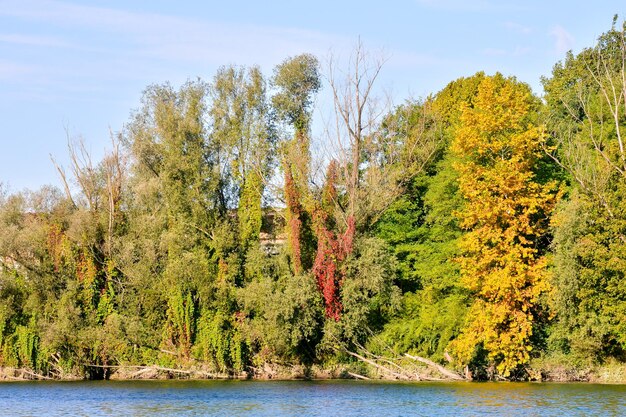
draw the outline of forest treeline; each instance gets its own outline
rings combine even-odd
[[[82,376],[101,379],[117,365],[153,365],[181,369],[197,366],[223,373],[251,372],[269,363],[329,366],[350,363],[360,357],[399,357],[406,354],[424,357],[475,378],[531,378],[537,363],[555,363],[573,368],[626,360],[626,45],[623,28],[616,20],[595,45],[556,64],[551,75],[543,79],[544,95],[540,98],[517,78],[479,73],[453,81],[436,94],[392,108],[380,107],[375,81],[383,65],[358,46],[347,68],[322,69],[316,57],[306,54],[288,58],[267,77],[256,67],[223,66],[210,81],[192,80],[177,89],[168,84],[148,86],[139,106],[100,161],[93,161],[81,142],[70,145],[70,167],[57,166],[64,188],[46,187],[36,190],[0,194],[0,366],[21,368],[46,377]],[[314,102],[322,87],[334,97],[334,118],[324,133],[311,131]]]

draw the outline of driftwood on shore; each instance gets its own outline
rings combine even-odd
[[[422,381],[439,381],[446,380],[459,381],[466,380],[465,377],[437,363],[425,358],[408,354],[395,358],[391,358],[375,355],[360,347],[359,353],[343,349],[343,352],[374,368],[379,373],[381,378],[388,379]],[[357,379],[371,379],[360,375],[349,372],[347,374]],[[416,367],[416,362],[427,366],[428,371],[418,368],[425,368],[422,366]],[[407,364],[406,358],[410,360]]]
[[[122,379],[155,379],[158,374],[170,374],[183,375],[188,378],[193,379],[232,379],[233,375],[222,373],[210,372],[198,369],[181,369],[158,366],[159,365],[110,365],[86,364],[83,366],[94,368],[101,368],[109,370],[114,370],[118,373],[123,374]]]
[[[358,374],[351,372],[347,372],[347,374],[355,379],[367,380],[371,380],[371,378]]]
[[[403,379],[407,380],[411,378],[403,373],[399,373],[394,371],[387,367],[378,363],[374,360],[370,359],[351,351],[345,350],[346,353],[372,366],[386,374],[390,375],[398,379]]]
[[[329,369],[303,365],[267,363],[260,367],[249,367],[247,372],[236,373],[216,372],[204,364],[197,364],[184,368],[175,368],[156,365],[132,365],[83,363],[81,368],[69,373],[55,362],[56,357],[52,357],[51,366],[47,374],[41,374],[31,369],[23,368],[0,368],[0,380],[76,380],[92,378],[99,378],[123,380],[150,379],[270,379],[309,379],[350,378],[362,380],[381,379],[412,381],[454,381],[467,380],[463,376],[429,359],[410,354],[398,355],[389,348],[390,357],[380,356],[367,351],[363,346],[357,345],[358,351],[351,351],[345,348],[337,349],[365,364],[369,371],[362,372],[349,365]]]
[[[22,368],[2,367],[0,370],[0,380],[18,381],[41,380],[54,380],[55,378],[40,374],[32,371],[28,369]]]
[[[405,356],[413,360],[421,362],[427,365],[436,369],[440,373],[448,378],[452,380],[465,380],[466,378],[459,374],[453,371],[447,369],[441,365],[434,362],[428,359],[422,357],[410,355],[405,352]]]

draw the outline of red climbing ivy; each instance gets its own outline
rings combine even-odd
[[[316,235],[318,243],[316,256],[313,266],[313,272],[317,281],[318,288],[322,295],[324,300],[326,316],[337,321],[341,318],[342,307],[340,290],[343,282],[343,273],[341,267],[343,262],[352,251],[355,232],[355,223],[354,216],[348,216],[346,230],[342,233],[334,232],[330,212],[334,206],[337,198],[336,182],[337,176],[337,163],[333,160],[328,167],[325,186],[322,195],[322,205],[315,210]]]
[[[355,231],[355,227],[354,216],[348,217],[348,225],[346,231],[342,234],[338,234],[327,229],[323,226],[319,227],[317,235],[318,239],[318,246],[317,253],[313,268],[313,271],[316,278],[318,287],[324,299],[326,316],[337,321],[340,319],[342,308],[340,292],[343,281],[343,273],[341,269],[341,264],[352,251]]]

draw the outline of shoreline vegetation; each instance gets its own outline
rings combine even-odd
[[[597,44],[556,63],[540,97],[516,77],[481,72],[452,81],[438,93],[386,108],[376,82],[385,61],[357,45],[348,63],[330,58],[326,71],[310,53],[287,58],[268,77],[257,67],[223,66],[210,81],[195,79],[175,88],[168,83],[149,86],[127,124],[112,137],[112,149],[95,162],[81,141],[69,141],[70,167],[55,163],[63,186],[10,192],[0,186],[0,379],[73,379],[250,378],[258,379],[343,378],[410,381],[449,380],[626,382],[626,24],[615,17],[611,29],[598,38]],[[317,94],[324,88],[333,98],[333,121],[320,133],[312,122]]]
[[[426,366],[414,368],[412,374],[403,376],[375,369],[369,373],[364,373],[362,368],[343,364],[329,369],[321,368],[315,365],[308,367],[301,365],[266,365],[239,373],[222,373],[200,368],[177,369],[151,365],[126,365],[106,366],[98,365],[94,367],[109,369],[105,379],[114,381],[153,380],[250,380],[273,381],[308,380],[349,380],[415,382],[477,382],[463,378],[452,378]],[[550,365],[545,368],[534,368],[527,370],[531,377],[524,380],[530,382],[563,383],[626,384],[626,366],[622,363],[605,364],[584,368],[570,368],[560,365]],[[89,379],[87,375],[71,374],[56,377],[45,376],[23,368],[0,367],[0,382],[21,381],[84,381]]]

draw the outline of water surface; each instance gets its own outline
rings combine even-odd
[[[266,416],[368,416],[376,417],[397,416],[480,416],[484,415],[521,416],[626,416],[626,385],[507,383],[398,383],[359,381],[288,381],[282,382],[260,381],[93,381],[89,382],[13,382],[0,384],[0,416],[112,416],[122,415],[145,416],[239,416],[243,415]]]

